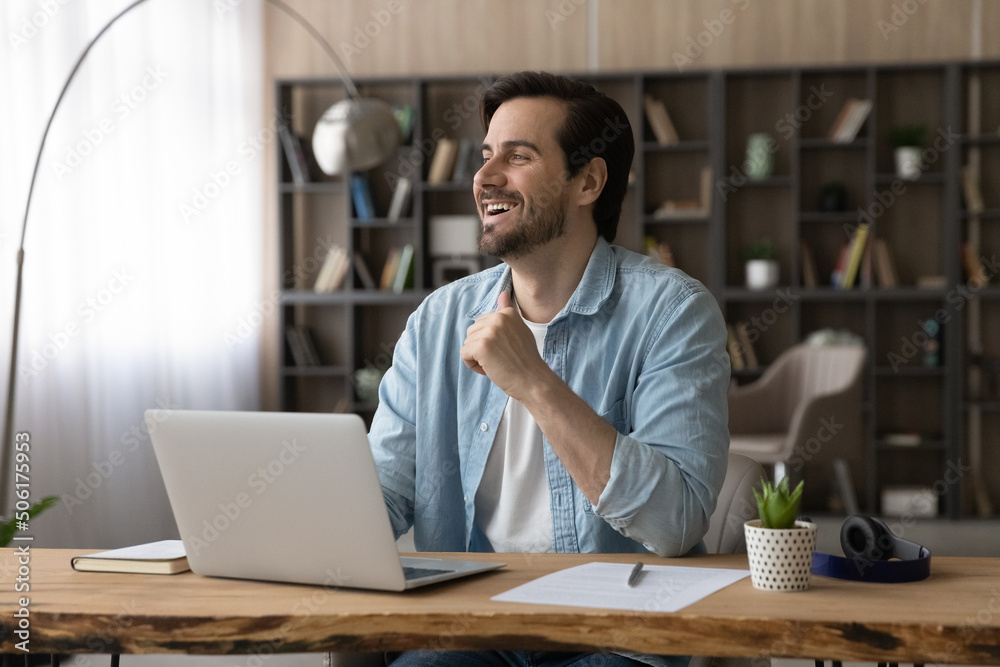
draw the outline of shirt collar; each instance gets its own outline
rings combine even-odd
[[[609,296],[613,287],[616,268],[614,253],[607,241],[599,236],[581,279],[566,305],[553,321],[568,312],[586,315],[594,314]],[[510,291],[512,287],[512,276],[510,267],[505,264],[500,278],[476,307],[467,314],[467,318],[474,319],[495,309],[497,300],[501,291]]]

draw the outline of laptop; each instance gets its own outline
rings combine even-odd
[[[358,415],[203,411],[147,411],[145,417],[168,496],[191,569],[199,575],[340,587],[400,591],[503,567],[502,563],[399,556],[363,422]]]

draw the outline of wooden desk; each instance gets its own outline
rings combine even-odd
[[[815,577],[809,592],[772,593],[753,590],[749,577],[675,614],[647,613],[492,602],[489,597],[547,573],[591,561],[634,562],[634,555],[502,555],[508,567],[493,573],[399,594],[207,578],[190,573],[168,576],[79,573],[70,569],[70,558],[84,550],[31,550],[30,647],[33,653],[142,653],[251,654],[424,648],[449,649],[505,648],[583,650],[622,649],[653,653],[756,657],[762,656],[873,661],[1000,665],[1000,559],[935,557],[931,579],[911,584],[866,584]],[[0,627],[0,652],[15,652],[14,611],[20,594],[13,593],[16,567],[12,549],[0,550],[0,570],[3,574]],[[669,559],[643,558],[649,564],[746,568],[745,555]],[[498,555],[462,554],[472,559],[498,559]]]

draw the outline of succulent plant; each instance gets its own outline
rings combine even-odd
[[[805,481],[800,481],[793,491],[789,491],[789,477],[783,477],[777,485],[772,487],[771,483],[762,479],[762,490],[753,489],[757,504],[762,527],[770,529],[785,529],[794,528]]]

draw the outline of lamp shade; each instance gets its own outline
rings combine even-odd
[[[369,169],[383,162],[401,143],[401,131],[397,120],[390,107],[382,101],[368,98],[349,98],[336,103],[326,111],[315,126],[312,141],[313,151],[317,163],[324,173],[332,175]]]

